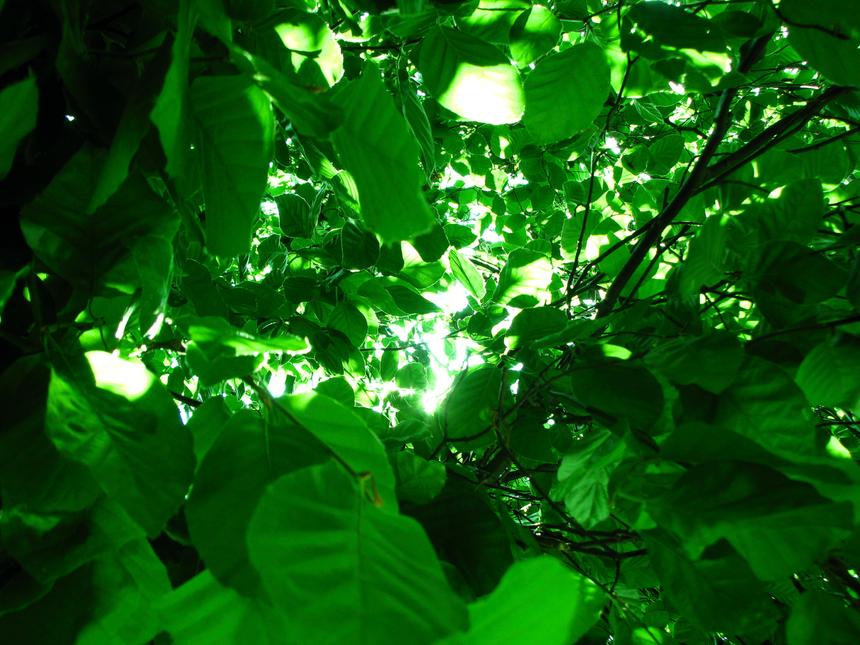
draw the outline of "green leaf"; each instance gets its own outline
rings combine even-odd
[[[809,406],[802,392],[789,375],[775,365],[761,359],[749,358],[742,365],[732,386],[722,392],[712,418],[713,423],[733,429],[774,453],[788,457],[814,454],[814,430],[812,426]]]
[[[419,363],[409,363],[398,370],[396,377],[396,382],[398,387],[406,389],[422,390],[426,388],[427,384],[427,377],[425,369],[423,365]]]
[[[377,262],[380,252],[380,244],[374,235],[362,227],[352,221],[347,221],[341,230],[339,241],[340,249],[341,265],[346,268],[353,269],[361,269],[370,267]]]
[[[583,441],[573,443],[564,456],[558,471],[558,481],[551,490],[552,499],[563,502],[567,511],[583,526],[590,528],[609,517],[610,507],[608,487],[610,475],[621,459],[624,453],[624,444],[607,430],[589,434]]]
[[[649,512],[661,527],[672,531],[680,538],[689,557],[696,559],[711,545],[722,539],[727,540],[749,563],[756,576],[763,580],[775,580],[805,569],[848,535],[852,522],[853,513],[850,505],[832,502],[822,497],[808,484],[791,480],[775,470],[762,466],[739,462],[721,461],[695,466],[677,480],[670,491],[659,500],[649,504]]]
[[[525,114],[522,121],[536,143],[548,144],[568,138],[587,128],[601,112],[610,88],[610,71],[603,51],[594,43],[581,43],[560,53],[552,54],[541,60],[528,76],[525,83]]]
[[[500,518],[487,498],[472,482],[453,476],[448,478],[442,491],[428,504],[408,507],[408,514],[417,519],[425,529],[441,559],[454,567],[456,572],[453,576],[449,573],[449,580],[460,580],[460,593],[466,597],[475,597],[490,593],[495,587],[513,562],[511,541]]]
[[[24,505],[5,510],[0,522],[0,534],[4,548],[33,579],[48,588],[61,578],[71,573],[80,567],[119,550],[132,541],[145,538],[142,530],[118,505],[102,496],[85,511],[73,513],[57,510],[36,512]],[[73,484],[72,480],[58,483]]]
[[[642,429],[650,429],[661,414],[664,398],[662,388],[657,380],[649,370],[641,366],[623,361],[616,361],[582,366],[570,372],[571,386],[575,397],[584,405],[614,417],[629,420],[633,425]]]
[[[368,63],[359,79],[340,86],[336,98],[344,111],[344,121],[340,128],[332,133],[332,142],[344,168],[354,177],[358,190],[362,218],[369,229],[378,235],[384,243],[411,239],[430,229],[435,220],[420,190],[422,179],[418,163],[418,147],[403,118],[397,113],[392,100],[381,81],[376,67]]]
[[[458,378],[452,390],[437,413],[437,419],[445,430],[448,437],[455,440],[478,441],[480,445],[485,445],[495,439],[493,431],[493,420],[503,394],[501,379],[501,370],[493,366],[485,365],[467,371]]]
[[[244,377],[253,373],[260,366],[261,360],[255,355],[236,355],[236,351],[222,345],[191,342],[186,349],[186,359],[189,366],[199,378],[201,383],[206,386],[213,386],[230,379]]]
[[[734,630],[743,633],[774,623],[777,615],[772,599],[761,582],[754,576],[747,563],[731,548],[721,549],[708,557],[695,560],[688,557],[682,547],[661,531],[648,531],[643,535],[652,563],[660,581],[665,587],[666,595],[686,619],[701,628],[710,631]]]
[[[429,177],[435,171],[435,144],[430,123],[423,105],[417,95],[414,87],[407,80],[401,79],[398,85],[402,106],[403,115],[407,122],[419,146],[421,159],[425,174]],[[441,228],[437,224],[435,228]]]
[[[274,121],[270,103],[264,93],[240,76],[208,76],[197,78],[191,87],[190,98],[197,129],[197,140],[203,165],[203,191],[206,204],[206,230],[207,246],[214,255],[232,256],[247,252],[250,247],[253,224],[257,216],[273,151]]]
[[[381,442],[354,411],[328,397],[308,393],[283,397],[277,400],[290,417],[315,436],[338,457],[356,472],[370,476],[380,499],[380,505],[385,504],[394,512],[397,508],[396,498],[394,494],[395,478]]]
[[[721,51],[726,48],[718,29],[707,20],[696,14],[677,6],[660,1],[646,1],[634,5],[629,12],[629,17],[636,22],[638,26],[660,44],[673,47],[696,49],[702,51]]]
[[[351,385],[342,377],[334,377],[321,382],[316,387],[315,392],[328,397],[336,401],[347,408],[352,408],[355,404],[355,393]]]
[[[89,352],[86,356],[94,377],[94,383],[64,371],[54,371],[51,378],[45,424],[47,434],[61,453],[89,467],[93,475],[109,496],[119,502],[150,536],[158,535],[169,517],[177,510],[188,489],[194,466],[191,437],[181,426],[177,409],[170,396],[155,376],[139,362],[123,359],[105,352]]]
[[[92,214],[88,214],[87,209],[105,157],[92,148],[84,147],[58,172],[45,190],[22,211],[21,227],[26,239],[39,258],[53,271],[71,283],[88,291],[105,278],[105,274],[150,234],[169,238],[176,227],[176,215],[139,174],[129,177],[110,199]],[[140,284],[138,276],[132,276],[133,282],[123,290],[131,294]]]
[[[860,62],[860,53],[857,48],[857,38],[860,27],[856,19],[855,7],[847,0],[829,0],[813,8],[799,0],[786,0],[778,6],[789,23],[788,28],[789,42],[811,66],[832,82],[844,85],[860,86],[860,74],[857,67]]]
[[[38,102],[38,91],[35,76],[29,76],[23,80],[12,84],[0,90],[0,179],[4,178],[12,167],[18,145],[34,128],[37,122]]]
[[[722,330],[708,335],[692,338],[678,338],[659,345],[648,354],[646,360],[649,365],[662,373],[675,383],[683,385],[695,384],[711,392],[718,394],[731,385],[744,359],[744,351],[733,335]]]
[[[680,267],[680,287],[682,292],[686,294],[697,294],[702,286],[709,286],[719,281],[726,271],[726,257],[727,253],[726,244],[728,233],[727,228],[728,218],[724,216],[715,214],[707,218],[697,234],[690,243],[686,260]]]
[[[354,346],[359,347],[363,344],[368,332],[368,323],[367,319],[356,306],[345,301],[338,304],[331,312],[327,323],[328,327],[340,331],[350,339]]]
[[[409,502],[417,504],[426,504],[433,500],[442,490],[446,481],[446,471],[444,465],[437,461],[427,460],[409,451],[402,451],[395,454],[393,464],[397,482],[396,492],[399,499],[404,502]]]
[[[557,43],[562,31],[562,23],[550,10],[541,5],[533,5],[530,9],[520,14],[512,26],[510,32],[510,44],[512,57],[519,67],[527,66],[554,47]]]
[[[440,311],[439,307],[427,299],[420,295],[420,293],[410,287],[399,284],[385,285],[385,289],[390,295],[397,307],[405,313],[410,314],[429,314],[436,313]]]
[[[457,25],[465,32],[486,41],[496,43],[507,43],[509,39],[509,33],[517,17],[529,8],[529,3],[523,0],[480,0],[475,7],[467,4],[463,13],[468,14],[457,17]]]
[[[552,265],[549,259],[541,253],[526,249],[519,249],[510,253],[507,262],[499,275],[499,280],[493,295],[493,300],[499,304],[522,308],[536,305],[547,296],[547,287],[552,277]]]
[[[260,578],[249,563],[245,536],[255,506],[267,484],[283,474],[324,461],[327,457],[325,447],[303,428],[287,423],[266,425],[258,415],[246,410],[234,414],[207,452],[197,471],[185,511],[192,540],[212,574],[221,582],[249,595],[259,592]]]
[[[135,296],[140,333],[149,338],[153,338],[159,331],[166,311],[173,278],[173,241],[178,223],[174,221],[163,227],[156,234],[139,236],[129,254],[114,267],[104,278],[107,285],[121,292]]]
[[[341,124],[342,117],[341,111],[327,96],[314,94],[298,85],[262,57],[255,56],[245,51],[234,47],[233,52],[247,68],[246,73],[268,94],[278,107],[287,117],[294,128],[301,133],[313,137],[324,139]]]
[[[160,95],[157,92],[164,78],[168,63],[166,55],[169,50],[163,47],[152,61],[145,68],[142,77],[128,99],[115,133],[106,159],[88,207],[88,212],[92,212],[107,201],[123,183],[128,176],[130,165],[143,139],[150,127],[150,116]]]
[[[312,237],[315,224],[312,218],[310,205],[298,194],[284,194],[275,198],[279,214],[279,223],[282,231],[286,236],[303,237],[308,238]]]
[[[523,310],[514,318],[506,334],[505,341],[506,346],[510,349],[526,346],[539,346],[541,339],[558,333],[566,328],[568,320],[564,313],[558,309],[550,307],[539,307]]]
[[[215,316],[190,318],[186,322],[189,334],[195,342],[205,344],[217,344],[234,349],[239,356],[254,355],[270,352],[302,353],[308,350],[308,344],[306,339],[294,334],[286,334],[270,337],[263,337],[240,330],[232,326],[223,318]]]
[[[786,636],[788,645],[810,645],[815,642],[824,645],[853,642],[860,638],[860,619],[854,611],[848,608],[837,598],[819,590],[810,590],[801,595],[794,606],[786,625]]]
[[[49,593],[19,612],[0,616],[0,631],[13,642],[47,642],[61,644],[137,643],[150,641],[159,631],[159,619],[155,611],[155,602],[171,589],[164,567],[145,540],[138,540],[91,564],[78,569],[71,575],[60,580]]]
[[[260,502],[249,527],[248,542],[253,563],[262,576],[267,591],[277,605],[289,609],[286,620],[290,634],[300,642],[322,639],[359,643],[396,643],[407,635],[418,642],[429,642],[466,625],[464,605],[448,587],[433,548],[419,524],[410,518],[382,511],[369,502],[354,480],[334,462],[286,475],[270,486]]]
[[[4,410],[4,431],[0,436],[0,486],[4,507],[10,509],[20,506],[32,512],[58,513],[70,515],[88,508],[103,493],[86,466],[61,454],[45,432],[45,414],[51,371],[43,356],[30,356],[17,361],[0,375],[0,405]]]
[[[438,222],[435,221],[429,232],[418,237],[413,240],[412,244],[422,260],[429,263],[439,260],[450,246],[446,231]]]
[[[424,37],[419,51],[418,68],[422,75],[425,87],[441,105],[466,120],[492,124],[517,123],[522,116],[524,109],[524,96],[519,74],[500,50],[480,39],[441,25]]]
[[[653,175],[663,175],[669,172],[679,160],[685,149],[685,142],[683,136],[676,134],[672,134],[658,138],[648,147],[649,157],[647,168],[649,173]]]
[[[281,41],[290,52],[290,58],[294,69],[303,85],[307,87],[322,88],[336,84],[343,74],[343,55],[334,34],[327,24],[318,15],[292,10],[279,13],[279,23],[274,28]]]
[[[202,405],[196,408],[191,418],[186,425],[186,429],[192,434],[194,441],[194,450],[197,464],[199,465],[220,434],[231,418],[230,411],[222,397],[214,397],[204,401]]]
[[[149,116],[158,129],[161,145],[167,158],[166,172],[173,178],[180,178],[188,173],[189,152],[193,136],[190,124],[190,111],[188,97],[189,60],[197,13],[192,9],[190,0],[179,0],[176,35],[173,41],[171,62],[165,77],[163,87]]]
[[[460,253],[455,249],[451,249],[448,254],[448,258],[451,271],[454,276],[476,299],[481,300],[486,293],[486,286],[483,278],[477,269],[468,257]]]
[[[860,347],[856,343],[844,342],[836,344],[825,342],[814,347],[806,356],[798,368],[795,380],[805,394],[808,401],[814,405],[860,409],[860,374],[856,368],[860,363]]]
[[[286,630],[283,615],[278,611],[259,599],[242,596],[231,588],[222,586],[213,576],[209,570],[205,570],[162,598],[158,604],[159,613],[162,618],[164,628],[176,645],[185,645],[219,641],[260,643],[264,645],[280,643]]]
[[[495,590],[488,596],[469,605],[470,626],[468,632],[449,637],[444,643],[536,642],[562,645],[577,642],[599,618],[601,610],[606,601],[605,594],[591,581],[548,555],[515,563],[507,572]]]

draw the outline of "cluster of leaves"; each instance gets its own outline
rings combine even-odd
[[[0,345],[2,349],[0,457],[0,634],[13,643],[357,642],[474,643],[837,643],[860,642],[860,420],[860,183],[860,16],[852,0],[546,0],[542,5],[523,0],[0,0]]]

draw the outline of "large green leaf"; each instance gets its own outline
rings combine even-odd
[[[266,485],[281,475],[326,460],[326,449],[302,428],[283,423],[267,425],[259,416],[245,410],[234,415],[222,430],[199,466],[186,509],[190,534],[205,563],[220,582],[235,588],[247,596],[259,592],[259,576],[249,564],[245,538],[249,521]]]
[[[402,116],[396,112],[393,100],[381,82],[377,68],[368,63],[359,79],[340,86],[336,97],[345,114],[343,124],[332,135],[332,142],[344,168],[351,174],[357,187],[362,218],[369,229],[378,235],[384,243],[411,239],[430,229],[435,219],[420,190],[423,179],[418,163],[418,147]]]
[[[454,635],[443,641],[449,643],[531,642],[564,645],[578,641],[599,618],[601,610],[606,601],[605,594],[591,581],[549,556],[517,562],[511,567],[491,594],[469,605],[470,628],[466,633]]]
[[[397,510],[396,498],[394,494],[395,478],[381,442],[354,411],[328,397],[309,393],[282,397],[278,401],[288,416],[315,436],[354,471],[370,477],[373,485],[380,498],[380,505],[385,504],[393,511]]]
[[[588,127],[601,111],[610,89],[610,71],[603,51],[592,43],[583,43],[556,54],[551,54],[539,62],[526,79],[525,88],[525,114],[522,121],[535,141],[539,143],[552,143],[569,137]]]
[[[789,375],[776,366],[761,359],[749,358],[742,364],[733,386],[723,391],[716,404],[712,419],[715,424],[732,428],[774,453],[788,456],[807,455],[814,452],[814,430],[811,423],[811,414],[803,393]]]
[[[229,587],[223,587],[207,569],[162,598],[157,606],[164,629],[176,645],[200,644],[219,641],[234,642],[249,642],[275,645],[282,642],[286,628],[282,613],[261,600],[244,597]]]
[[[624,455],[624,444],[607,430],[593,433],[580,442],[575,442],[564,456],[558,470],[558,481],[551,491],[552,499],[563,502],[567,511],[583,526],[591,527],[609,517],[611,511],[608,488],[610,475]]]
[[[649,510],[660,526],[675,533],[683,543],[685,551],[693,559],[698,559],[707,548],[724,538],[745,558],[756,575],[763,580],[775,580],[808,567],[849,534],[853,519],[853,513],[850,505],[831,502],[822,497],[808,484],[790,480],[780,473],[767,467],[739,462],[724,461],[704,464],[693,468],[675,482],[672,490],[651,505]]]
[[[834,645],[856,641],[860,636],[860,619],[854,611],[846,611],[843,602],[823,591],[812,590],[802,594],[794,606],[786,625],[787,641],[789,645],[810,645],[814,643],[824,645]]]
[[[163,47],[156,57],[147,65],[138,84],[129,97],[124,109],[87,210],[91,212],[102,205],[122,184],[128,176],[131,163],[144,137],[151,127],[150,120],[156,101],[162,95],[157,92],[162,82],[167,82],[164,78],[166,69],[170,69],[173,74],[177,73],[174,66],[168,67],[167,53],[171,50]],[[173,78],[170,82],[175,84],[178,80]]]
[[[0,179],[4,178],[11,168],[18,145],[23,138],[35,127],[38,108],[38,90],[35,77],[29,76],[23,80],[8,86],[0,90]]]
[[[744,634],[774,622],[777,616],[773,603],[763,584],[754,576],[747,563],[732,548],[723,548],[700,559],[690,559],[680,545],[662,531],[648,531],[644,536],[651,560],[668,598],[687,620],[705,630],[733,630]]]
[[[249,527],[248,542],[252,560],[274,602],[288,611],[286,620],[289,631],[298,642],[318,640],[359,643],[400,643],[405,638],[419,642],[429,642],[466,625],[465,608],[447,585],[433,548],[418,523],[407,517],[382,511],[369,501],[357,482],[333,462],[285,475],[269,487],[260,502]]]
[[[479,300],[483,298],[486,292],[486,285],[480,273],[468,257],[460,253],[455,249],[450,249],[448,256],[451,271],[454,276],[473,296]]]
[[[19,612],[0,615],[0,629],[6,638],[13,642],[98,645],[106,642],[128,644],[148,642],[158,634],[160,622],[155,610],[155,603],[170,590],[170,584],[163,565],[145,540],[137,540],[61,579],[48,594]]]
[[[674,382],[683,385],[695,384],[714,393],[720,393],[731,385],[744,359],[743,349],[733,336],[727,332],[717,332],[709,335],[693,338],[683,338],[675,339],[657,346],[648,356],[646,360],[649,365],[665,375]]]
[[[857,368],[860,363],[860,347],[856,343],[846,342],[835,344],[826,342],[815,346],[806,356],[798,368],[796,381],[811,404],[844,407],[850,409],[860,409],[860,375]]]
[[[508,43],[510,36],[510,32],[515,20],[529,8],[529,3],[524,0],[479,0],[477,6],[467,5],[462,13],[467,15],[458,15],[457,24],[464,32],[489,42],[498,43]]]
[[[336,105],[326,95],[316,95],[304,88],[263,58],[242,50],[234,49],[235,56],[248,67],[247,73],[272,99],[277,106],[287,117],[294,128],[301,133],[322,139],[326,138],[340,124],[342,116]]]
[[[571,372],[570,376],[573,393],[583,405],[595,409],[612,417],[629,420],[633,425],[643,429],[650,429],[661,413],[664,399],[663,391],[658,381],[649,370],[642,366],[624,361],[615,361],[581,366]]]
[[[690,243],[686,260],[680,267],[680,287],[683,293],[688,294],[698,293],[702,286],[709,286],[719,281],[727,270],[726,261],[727,222],[729,218],[719,215],[713,215],[708,218]]]
[[[196,13],[192,7],[192,0],[181,0],[178,4],[177,31],[173,41],[171,53],[171,62],[165,77],[163,86],[150,115],[151,119],[158,129],[160,141],[167,159],[166,171],[171,177],[178,178],[184,176],[188,171],[189,152],[193,137],[189,121],[188,92],[190,53],[196,20]]]
[[[157,535],[182,502],[190,484],[194,463],[191,437],[181,426],[177,409],[170,396],[155,376],[139,362],[120,358],[106,352],[88,352],[87,357],[95,380],[89,382],[86,375],[64,369],[54,371],[51,378],[45,424],[48,435],[61,453],[88,466],[100,486],[138,522],[151,537]]]
[[[541,253],[527,249],[519,249],[510,253],[507,262],[499,275],[498,283],[493,294],[493,300],[500,304],[518,307],[528,307],[536,305],[545,298],[552,273],[552,265],[550,259]]]
[[[429,503],[408,507],[407,512],[421,523],[431,540],[436,551],[441,559],[455,568],[455,574],[449,574],[449,580],[459,582],[458,590],[464,597],[478,597],[489,593],[494,589],[513,562],[511,539],[506,533],[503,521],[494,509],[490,500],[458,471],[447,479],[442,491]]]
[[[856,17],[856,8],[850,0],[827,0],[813,6],[800,0],[785,0],[778,6],[789,21],[789,40],[792,45],[808,62],[814,68],[831,81],[846,85],[860,85],[860,74],[857,69],[860,64],[860,56],[857,39],[860,34],[860,29]]]
[[[94,149],[85,146],[67,163],[43,192],[23,210],[20,226],[28,242],[39,258],[53,271],[71,283],[89,290],[104,280],[106,273],[149,235],[171,239],[176,226],[176,215],[139,174],[129,177],[108,201],[91,214],[87,212],[105,157]],[[149,278],[133,274],[131,291]]]
[[[72,515],[89,507],[101,494],[101,490],[86,466],[61,454],[45,432],[45,415],[51,371],[43,357],[32,356],[19,360],[0,375],[0,405],[4,411],[4,431],[0,436],[0,490],[4,507],[10,510],[20,506],[33,513],[56,513]]]
[[[558,333],[565,329],[568,321],[563,312],[558,309],[550,307],[537,307],[523,310],[514,318],[506,334],[505,343],[510,349],[527,346],[536,346],[544,338]]]
[[[191,87],[190,98],[196,125],[196,136],[203,168],[203,191],[206,204],[206,226],[207,246],[212,253],[223,256],[231,256],[246,252],[250,247],[253,222],[257,216],[273,151],[274,120],[269,99],[262,91],[241,76],[207,76],[196,79]]]
[[[548,9],[541,5],[534,5],[518,17],[512,26],[510,32],[510,44],[512,57],[520,67],[527,66],[555,46],[561,34],[562,28],[561,21]]]
[[[641,29],[661,44],[681,48],[688,48],[711,51],[721,51],[726,47],[719,29],[708,20],[692,12],[666,2],[649,0],[633,5],[629,15]]]
[[[437,412],[437,421],[450,439],[465,441],[476,441],[480,444],[490,443],[494,438],[494,421],[499,411],[499,407],[505,400],[502,384],[502,371],[494,366],[484,365],[467,371],[458,377],[451,392]]]
[[[514,123],[519,121],[524,112],[524,96],[519,74],[500,50],[480,39],[448,27],[440,26],[425,36],[420,48],[418,63],[425,87],[440,104],[464,119],[492,124]]]
[[[400,500],[419,504],[427,503],[440,493],[446,481],[446,473],[444,465],[437,461],[427,460],[409,451],[397,452],[392,460],[397,480],[397,495]]]

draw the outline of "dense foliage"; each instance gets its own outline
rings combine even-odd
[[[621,643],[860,643],[860,421],[860,183],[860,14],[853,0],[547,0],[541,5],[522,0],[0,0],[0,344],[2,348],[0,460],[0,640],[9,643]]]

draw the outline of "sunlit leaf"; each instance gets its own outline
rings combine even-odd
[[[467,120],[493,124],[515,123],[521,119],[524,109],[524,96],[519,74],[500,50],[474,37],[447,27],[439,27],[424,38],[421,46],[418,65],[426,86],[441,105]]]
[[[609,69],[603,51],[594,44],[584,43],[556,54],[552,54],[541,60],[528,76],[525,83],[525,112],[523,123],[537,143],[550,143],[567,138],[588,127],[600,113],[609,91]]]
[[[421,175],[418,165],[418,148],[403,119],[395,110],[392,99],[382,84],[375,66],[367,65],[359,79],[342,87],[337,95],[340,104],[344,110],[344,124],[333,133],[333,142],[342,163],[354,178],[358,189],[362,217],[368,228],[386,242],[412,239],[428,230],[435,220],[420,191]]]

